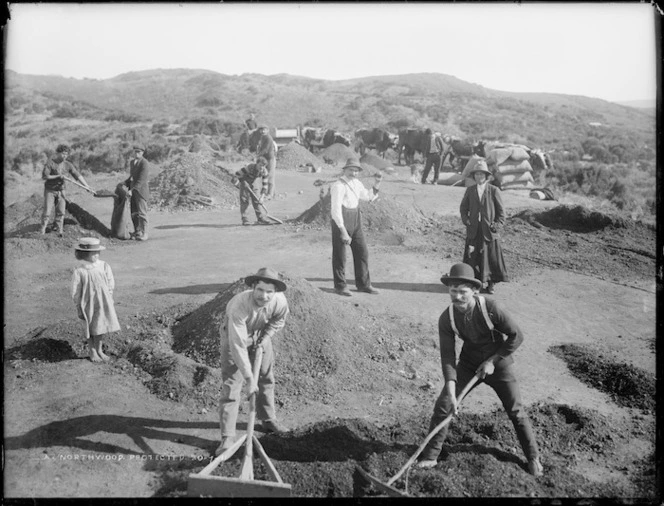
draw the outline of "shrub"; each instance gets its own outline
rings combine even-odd
[[[79,117],[75,109],[69,106],[64,106],[58,108],[53,112],[52,117],[57,118],[74,118]]]

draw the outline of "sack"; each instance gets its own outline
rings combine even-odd
[[[519,162],[518,164],[504,164],[496,167],[494,173],[497,177],[498,174],[521,174],[525,172],[530,172],[534,171],[528,160]]]
[[[117,185],[114,200],[114,204],[111,222],[111,232],[112,236],[123,240],[127,240],[131,238],[129,223],[131,221],[130,202],[127,196],[127,188],[121,183]]]
[[[534,181],[531,172],[526,171],[526,172],[504,174],[502,173],[496,173],[496,179],[501,186],[512,183],[513,184],[519,184],[534,183]]]

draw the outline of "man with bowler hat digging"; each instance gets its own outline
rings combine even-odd
[[[438,322],[441,362],[445,384],[435,404],[429,428],[430,432],[450,414],[458,411],[458,396],[476,374],[479,379],[469,392],[484,382],[496,392],[515,429],[519,441],[527,460],[527,471],[536,476],[543,475],[543,467],[540,461],[539,450],[529,418],[522,403],[519,385],[514,373],[513,353],[523,341],[523,333],[511,316],[496,301],[477,295],[482,284],[476,277],[472,267],[464,262],[452,266],[449,274],[441,277],[441,282],[448,286],[451,304],[441,315]],[[448,424],[434,436],[423,451],[418,464],[419,468],[431,468],[436,466],[449,426]],[[457,362],[455,347],[455,335],[463,342]]]
[[[143,156],[145,149],[142,145],[134,145],[133,150],[134,157],[130,162],[130,176],[124,183],[129,189],[127,195],[130,196],[130,205],[131,217],[134,228],[134,232],[132,236],[135,240],[144,241],[148,239],[147,225],[148,221],[147,214],[150,195],[149,190],[149,172],[150,168],[149,163]]]
[[[266,432],[282,433],[286,430],[277,422],[274,398],[275,379],[273,370],[274,358],[272,339],[278,331],[284,327],[289,310],[284,291],[288,288],[274,269],[263,267],[256,274],[245,277],[245,284],[251,288],[236,295],[227,303],[224,320],[220,328],[220,355],[222,378],[219,412],[220,420],[221,442],[215,453],[218,456],[232,446],[235,441],[237,417],[242,387],[246,379],[249,385],[247,395],[257,393],[256,404],[256,414]],[[253,380],[252,367],[257,346],[263,347],[263,357],[257,383]]]
[[[44,205],[42,215],[40,233],[45,234],[52,210],[55,208],[55,221],[57,228],[57,233],[61,238],[64,234],[64,220],[66,208],[65,187],[65,176],[70,175],[75,178],[78,182],[87,187],[87,183],[82,175],[76,169],[72,163],[67,160],[70,154],[70,147],[64,144],[59,144],[56,149],[56,154],[49,160],[45,164],[42,171],[42,178],[44,181]]]
[[[331,199],[332,263],[335,293],[344,296],[352,296],[351,291],[347,287],[345,275],[346,251],[346,245],[350,245],[353,257],[356,287],[358,291],[373,294],[380,293],[371,284],[368,263],[368,250],[362,229],[359,205],[360,200],[371,201],[376,198],[383,175],[378,172],[375,176],[375,183],[371,190],[367,190],[357,176],[362,169],[359,160],[350,157],[343,168],[343,174],[330,188]]]

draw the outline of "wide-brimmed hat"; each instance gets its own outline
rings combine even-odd
[[[472,177],[477,172],[483,172],[487,174],[487,176],[491,176],[492,174],[484,160],[480,160],[478,161],[477,161],[474,167],[469,171],[469,175]]]
[[[99,238],[90,237],[86,237],[79,239],[79,244],[75,248],[75,250],[84,251],[100,251],[106,249],[105,247],[101,245]]]
[[[282,292],[286,290],[287,286],[284,282],[280,280],[277,272],[278,271],[265,267],[258,270],[256,274],[245,277],[245,284],[249,286],[253,285],[256,281],[263,281],[269,283],[274,284],[277,292]]]
[[[358,159],[354,158],[348,158],[342,170],[344,170],[348,168],[356,168],[361,171],[363,169]]]
[[[444,275],[440,278],[441,282],[447,286],[457,283],[468,283],[472,284],[477,288],[481,288],[482,282],[476,278],[473,268],[469,265],[465,263],[456,263],[451,268],[449,274]]]

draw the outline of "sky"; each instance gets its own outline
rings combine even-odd
[[[645,3],[330,3],[249,3],[237,4],[211,3],[117,3],[101,4],[33,3],[9,4],[10,18],[7,22],[5,68],[24,74],[60,75],[65,77],[107,79],[130,71],[177,68],[206,69],[229,75],[252,73],[270,75],[282,73],[328,80],[396,74],[442,73],[495,90],[522,92],[548,92],[594,97],[612,101],[654,100],[657,94],[655,16],[659,16],[657,8]]]

